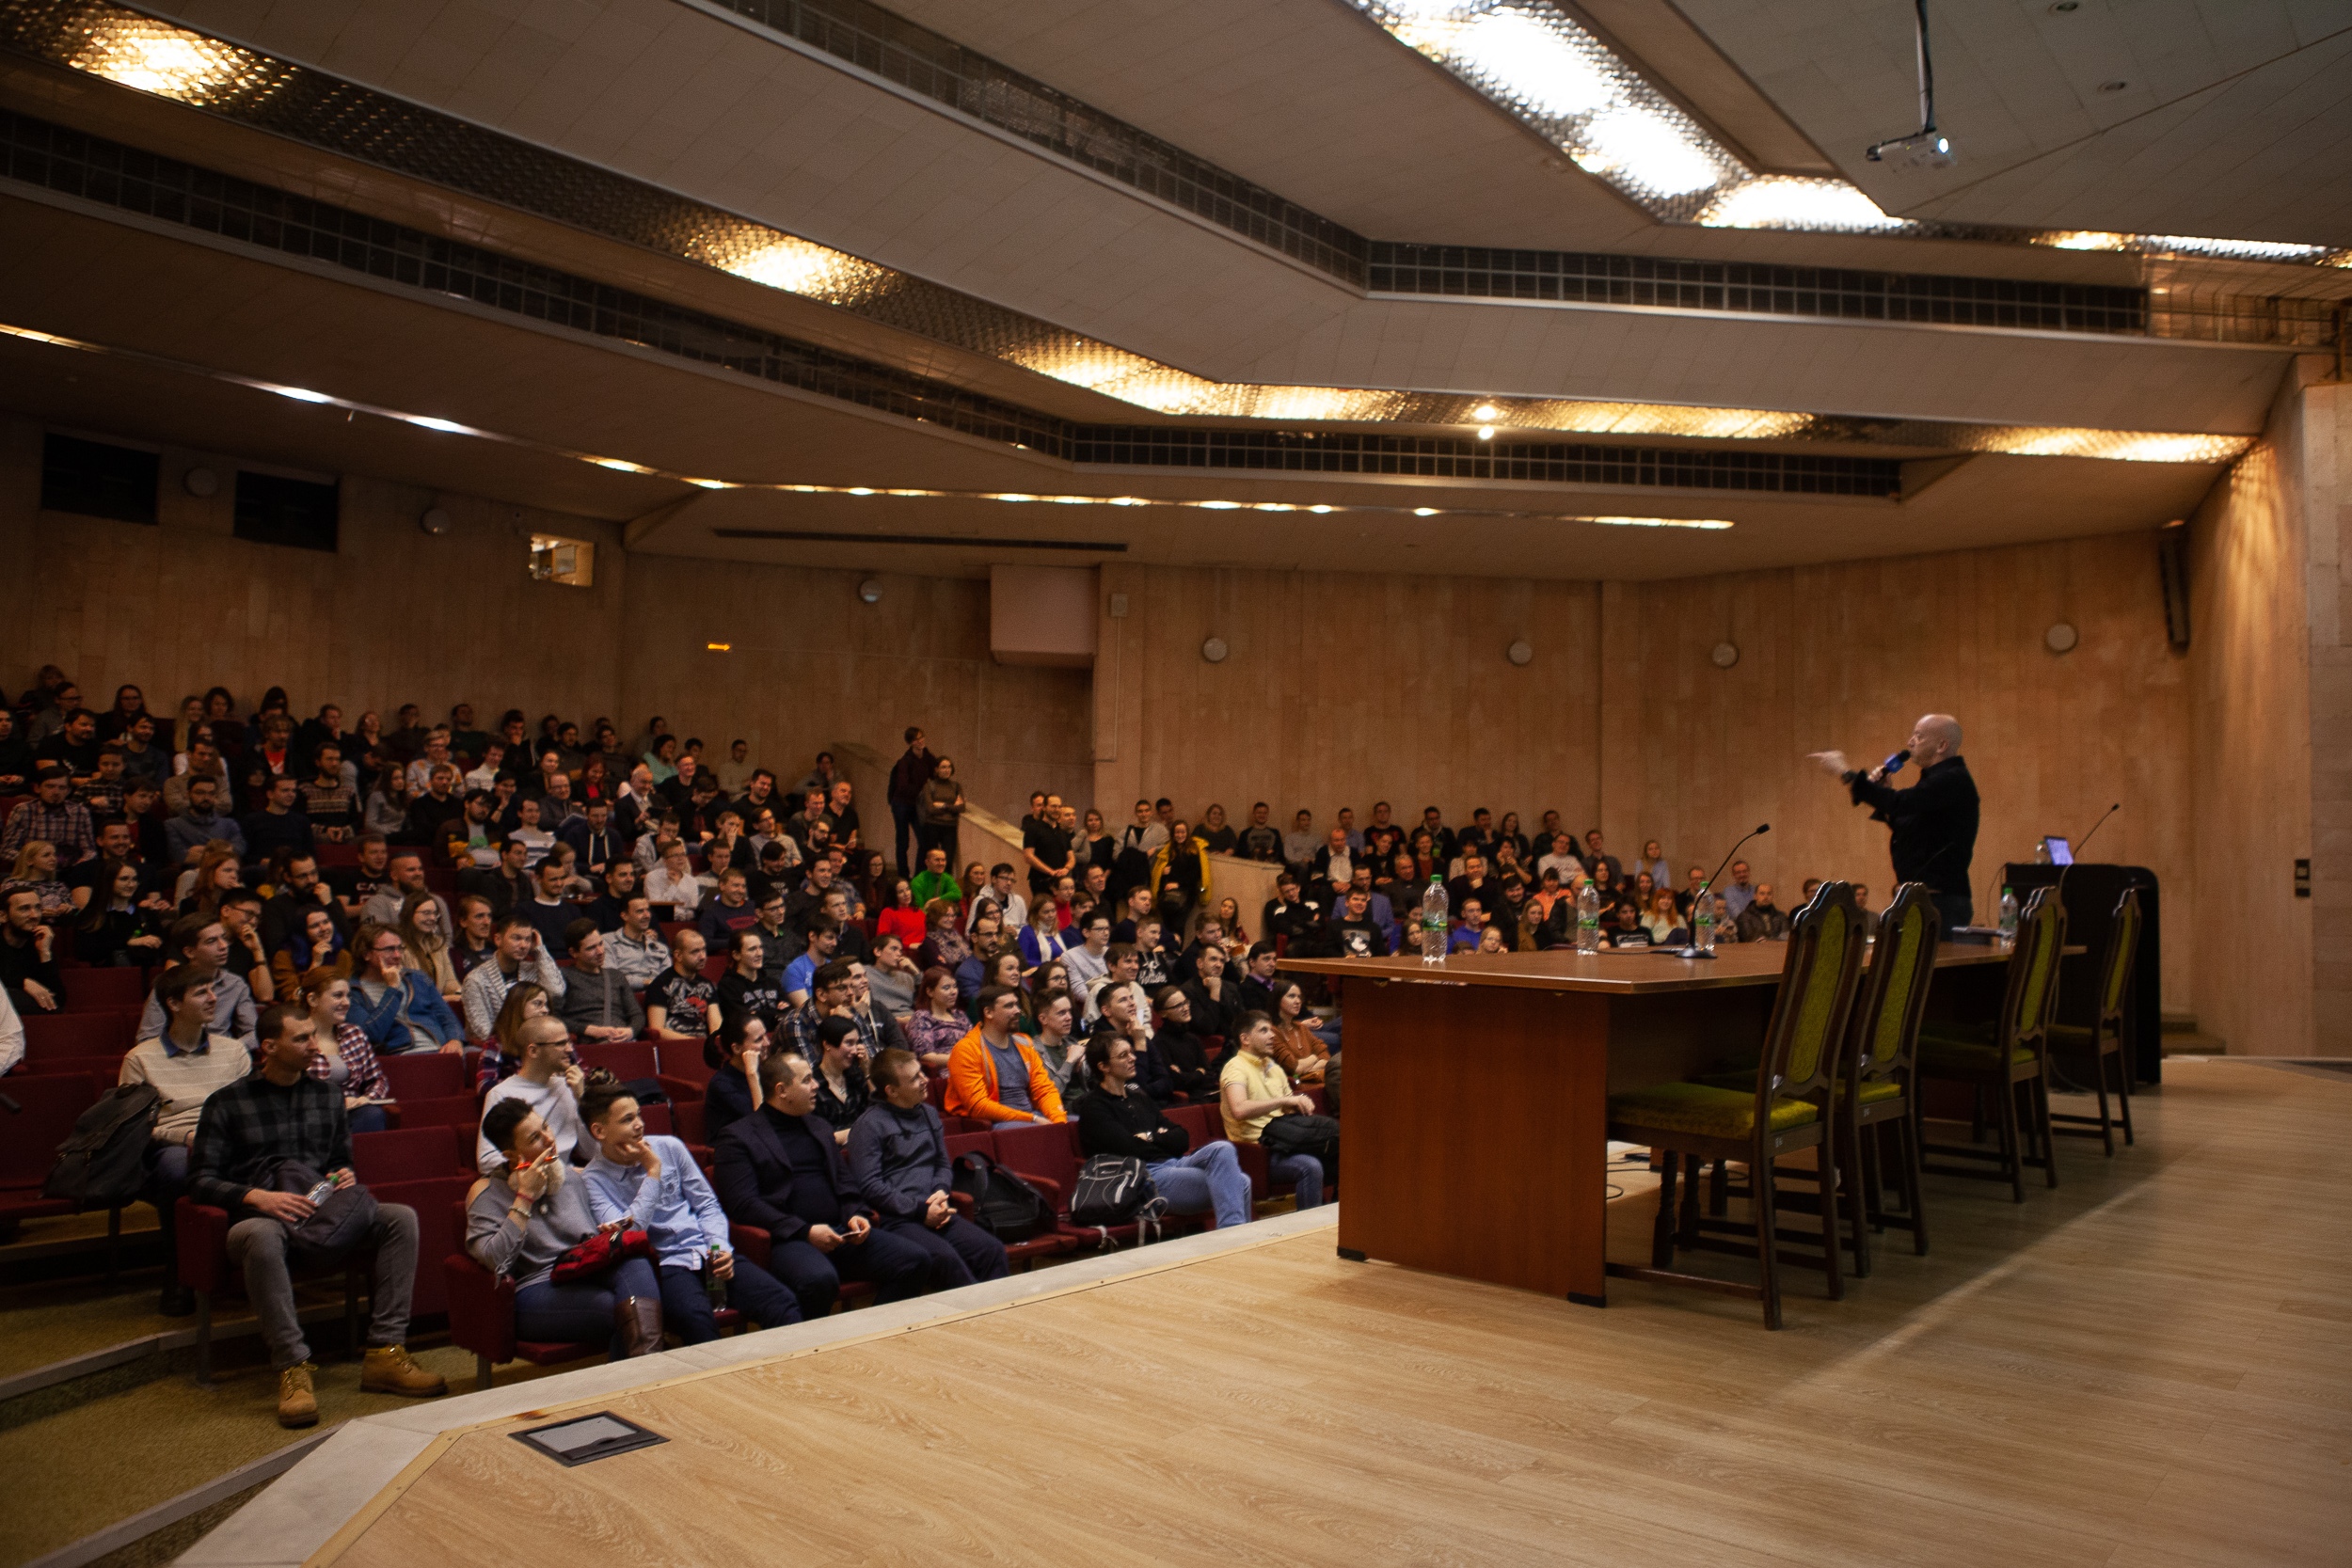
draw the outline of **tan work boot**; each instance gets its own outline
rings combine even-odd
[[[278,1418],[282,1427],[297,1428],[314,1425],[318,1419],[318,1405],[313,1386],[314,1364],[306,1362],[282,1370],[278,1408]]]
[[[389,1393],[413,1397],[432,1397],[447,1393],[446,1379],[417,1365],[403,1345],[369,1347],[363,1361],[360,1386],[362,1391]]]

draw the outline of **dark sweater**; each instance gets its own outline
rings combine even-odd
[[[1152,1164],[1187,1153],[1190,1141],[1187,1132],[1168,1119],[1157,1103],[1139,1087],[1131,1084],[1125,1093],[1115,1099],[1099,1085],[1079,1102],[1077,1118],[1081,1148],[1087,1155],[1106,1154],[1136,1158]]]

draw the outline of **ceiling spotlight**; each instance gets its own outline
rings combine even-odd
[[[426,510],[419,518],[419,528],[428,535],[437,537],[446,534],[452,526],[453,520],[450,514],[444,509],[437,506]]]
[[[1491,425],[1481,426],[1477,433],[1478,439],[1482,441],[1490,441],[1495,436],[1495,427]]]
[[[1483,421],[1490,421],[1498,418],[1500,411],[1498,407],[1491,404],[1483,404],[1473,410],[1475,418]]]

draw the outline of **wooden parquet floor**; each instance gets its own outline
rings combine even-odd
[[[1931,1179],[1934,1252],[1921,1259],[1892,1231],[1875,1275],[1829,1304],[1818,1275],[1796,1270],[1784,1333],[1764,1333],[1752,1304],[1613,1280],[1607,1310],[1335,1258],[1327,1231],[892,1336],[599,1402],[670,1436],[667,1445],[566,1471],[507,1438],[516,1420],[460,1434],[333,1556],[349,1568],[516,1560],[636,1563],[1400,1563],[2111,1565],[2352,1563],[2352,1185],[2343,1155],[2352,1084],[2239,1063],[2174,1062],[2164,1088],[2137,1100],[2141,1142],[2110,1161],[2080,1139],[2060,1147],[2062,1187],[2015,1208],[1994,1184]],[[1635,1251],[1645,1217],[1637,1200],[1616,1217]]]

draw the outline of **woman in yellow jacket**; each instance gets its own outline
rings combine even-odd
[[[1170,931],[1181,931],[1183,918],[1202,903],[1212,891],[1211,873],[1205,842],[1194,836],[1187,821],[1180,818],[1171,823],[1169,840],[1154,853],[1152,864],[1152,892],[1164,921]],[[1167,891],[1167,884],[1173,879],[1184,890],[1181,907],[1175,907]]]

